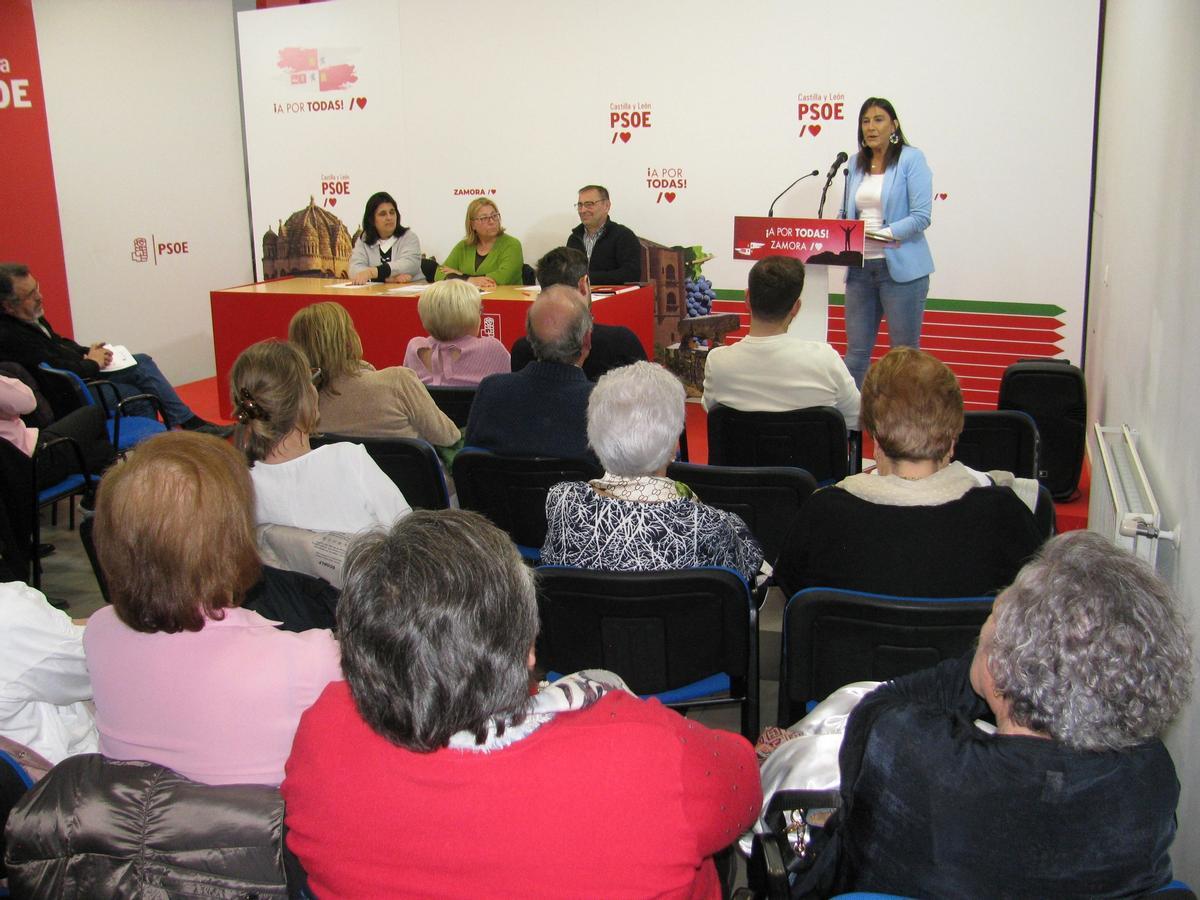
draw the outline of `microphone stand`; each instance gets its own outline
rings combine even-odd
[[[819,175],[819,170],[813,170],[812,172],[804,174],[789,185],[772,201],[768,213],[768,217],[773,217],[773,211],[775,203],[780,199],[797,184],[802,180]]]
[[[822,190],[821,198],[819,206],[817,218],[819,219],[823,218],[823,211],[826,200],[827,193],[830,186],[839,169],[841,169],[843,164],[839,164],[834,171],[830,173]]]

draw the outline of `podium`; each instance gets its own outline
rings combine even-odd
[[[826,342],[828,330],[829,267],[862,267],[864,257],[865,223],[861,220],[823,219],[737,216],[734,220],[733,255],[735,259],[752,261],[771,256],[785,256],[800,259],[806,268],[800,313],[789,326],[789,332],[804,339]]]

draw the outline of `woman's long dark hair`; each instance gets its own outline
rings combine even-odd
[[[394,234],[397,238],[403,236],[409,229],[399,224],[399,209],[394,199],[389,193],[380,191],[370,196],[366,204],[362,224],[362,238],[366,244],[376,244],[380,238],[374,223],[374,217],[378,207],[385,203],[390,203],[397,211],[397,226]]]
[[[895,132],[898,141],[894,144],[889,143],[884,155],[884,171],[898,163],[902,148],[907,142],[898,121],[898,117],[893,106],[889,100],[878,97],[868,97],[861,106],[858,117],[857,136],[859,150],[857,162],[857,168],[863,173],[868,172],[873,153],[865,152],[865,148],[862,125],[862,119],[868,109],[872,107],[877,107],[883,110],[896,123]]]

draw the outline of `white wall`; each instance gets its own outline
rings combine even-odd
[[[1200,296],[1193,267],[1200,258],[1200,233],[1194,222],[1200,182],[1193,151],[1200,139],[1200,60],[1196,43],[1200,30],[1200,5],[1193,0],[1108,0],[1102,72],[1098,170],[1086,365],[1091,418],[1107,424],[1128,424],[1142,433],[1140,450],[1169,527],[1180,523],[1184,541],[1179,552],[1160,547],[1160,569],[1176,586],[1190,615],[1194,636],[1200,616],[1200,469],[1195,454],[1200,444],[1200,418],[1196,413],[1196,391],[1200,386]],[[1189,708],[1173,727],[1168,740],[1184,790],[1179,812],[1179,834],[1172,852],[1177,874],[1196,888],[1200,883],[1200,698],[1199,689]]]
[[[252,280],[234,35],[234,14],[229,0],[189,0],[183,4],[150,0],[37,0],[34,6],[75,333],[79,341],[106,340],[154,355],[171,381],[182,382],[210,376],[214,371],[208,291]],[[131,257],[135,237],[188,243],[188,253],[135,262]]]

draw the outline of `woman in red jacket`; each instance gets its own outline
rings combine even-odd
[[[474,512],[415,512],[384,532],[364,536],[351,550],[339,615],[346,682],[329,688],[302,719],[283,782],[290,846],[302,862],[316,896],[719,897],[713,854],[730,844],[754,819],[762,796],[753,749],[741,736],[705,728],[652,701],[639,701],[613,673],[591,671],[570,676],[531,695],[528,684],[538,620],[533,576],[506,535]]]

